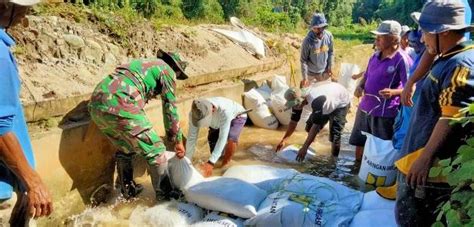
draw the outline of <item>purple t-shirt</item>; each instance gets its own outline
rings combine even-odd
[[[386,99],[379,95],[379,91],[388,88],[394,89],[401,88],[406,84],[409,69],[413,63],[410,57],[402,50],[399,50],[391,56],[383,59],[379,59],[380,51],[373,54],[369,61],[367,69],[364,76],[365,76],[366,81],[364,89],[365,93],[360,103],[359,108],[372,116],[379,117],[396,117],[400,101],[398,96]]]

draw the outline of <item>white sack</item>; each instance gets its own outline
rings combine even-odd
[[[397,227],[394,210],[383,209],[381,210],[369,210],[361,211],[355,215],[350,225],[352,227],[382,227],[380,226],[387,227]]]
[[[360,73],[360,69],[358,65],[354,64],[344,63],[341,64],[340,74],[338,82],[346,88],[351,96],[352,97],[357,86],[357,80],[352,79],[352,75]]]
[[[203,220],[193,225],[190,226],[195,227],[243,227],[244,225],[244,220],[240,218],[236,217],[231,217],[224,215],[226,214],[221,214],[217,212],[212,212],[206,216]]]
[[[261,204],[257,216],[250,219],[245,222],[245,225],[261,227],[265,227],[269,226],[273,227],[277,227],[302,226],[300,227],[324,226],[331,227],[348,226],[354,214],[350,209],[332,201],[324,202],[319,201],[316,197],[297,195],[287,192],[278,192],[269,195]]]
[[[248,166],[241,165],[237,166],[232,166],[224,173],[223,177],[226,177],[239,179],[255,185],[261,189],[265,190],[268,193],[272,193],[278,190],[282,185],[283,181],[284,181],[299,173],[299,172],[293,169],[286,169],[273,167],[269,166],[259,165],[250,165]]]
[[[290,163],[295,163],[293,164],[299,163],[296,159],[299,149],[303,146],[295,144],[294,144],[286,147],[277,153],[277,157],[278,157],[285,162]],[[307,151],[304,162],[310,160],[314,158],[316,154],[315,150],[310,147]]]
[[[389,200],[382,197],[374,190],[375,191],[365,192],[363,200],[360,211],[361,210],[376,210],[385,209],[394,210],[395,208],[395,201],[393,200]]]
[[[278,126],[278,121],[276,117],[271,113],[270,109],[265,100],[263,96],[255,89],[251,89],[250,91],[244,93],[244,105],[246,109],[253,109],[253,111],[249,112],[248,115],[251,120],[256,126],[269,129],[276,129]]]
[[[183,191],[192,186],[204,180],[204,177],[195,169],[190,160],[186,157],[179,159],[175,157],[169,160],[168,165],[170,178],[173,185]]]
[[[262,200],[264,200],[266,196],[266,192],[254,185],[238,179],[222,177],[216,177],[214,178],[210,178],[189,188],[184,193],[187,201],[194,203],[203,208],[232,214],[244,218],[249,218],[256,215],[257,209]]]
[[[364,148],[364,152],[361,165],[360,170],[358,175],[360,179],[368,184],[376,186],[390,186],[394,184],[396,179],[397,170],[394,163],[397,157],[397,150],[393,146],[392,140],[384,140],[362,131],[362,134],[368,136]]]
[[[177,205],[178,212],[184,217],[188,225],[195,223],[203,219],[204,215],[204,210],[194,204],[180,202]]]

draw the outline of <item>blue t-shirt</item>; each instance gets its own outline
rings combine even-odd
[[[0,28],[0,100],[0,136],[12,131],[16,136],[31,167],[34,166],[34,159],[31,145],[21,103],[19,98],[20,92],[20,79],[18,73],[16,61],[10,51],[10,47],[15,44],[13,40],[4,30]],[[0,163],[0,169],[2,178],[0,180],[0,199],[7,199],[11,197],[12,191],[12,186],[6,182],[11,182],[14,177],[6,168],[2,160]]]
[[[465,103],[471,103],[470,98],[474,96],[474,43],[468,41],[457,46],[436,60],[429,74],[424,80],[421,91],[412,113],[409,128],[401,150],[401,156],[414,152],[425,146],[429,139],[437,122],[442,116],[447,117],[451,117],[458,113],[459,109],[465,107]],[[474,127],[470,124],[464,127],[457,123],[445,142],[436,155],[441,159],[447,158],[456,154],[457,148],[462,145],[465,138],[472,134]]]

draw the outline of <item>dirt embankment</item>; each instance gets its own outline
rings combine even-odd
[[[230,26],[225,25],[169,26],[163,26],[158,30],[148,21],[137,22],[127,31],[126,40],[110,33],[94,15],[86,12],[87,19],[79,22],[65,15],[49,16],[29,16],[30,26],[26,28],[18,27],[11,31],[18,44],[14,51],[18,61],[23,85],[21,96],[24,106],[40,102],[89,94],[100,80],[107,74],[111,72],[117,64],[124,63],[133,58],[145,58],[154,57],[159,48],[180,52],[190,63],[187,69],[190,76],[195,76],[238,68],[242,68],[269,62],[285,59],[286,55],[280,54],[282,46],[290,48],[290,52],[298,52],[294,45],[281,45],[277,43],[295,44],[301,42],[301,37],[290,35],[278,36],[255,31],[260,36],[265,39],[270,40],[272,45],[267,50],[267,57],[259,59],[225,37],[214,32],[210,28],[234,29]]]

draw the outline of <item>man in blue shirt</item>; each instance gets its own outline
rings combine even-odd
[[[422,31],[427,53],[438,56],[422,85],[420,94],[413,110],[410,121],[410,126],[400,152],[404,157],[395,163],[399,171],[396,208],[396,216],[398,224],[402,226],[410,226],[431,225],[436,219],[436,210],[439,204],[449,199],[452,190],[443,178],[428,178],[428,172],[438,159],[444,159],[454,157],[458,148],[464,143],[466,138],[474,135],[474,128],[471,123],[464,127],[459,124],[450,124],[450,119],[457,115],[465,103],[471,103],[470,98],[474,96],[474,44],[464,37],[464,33],[474,30],[473,26],[465,23],[465,6],[459,1],[445,1],[437,0],[426,3],[419,18],[415,18]]]
[[[14,45],[14,40],[5,32],[8,28],[19,23],[25,19],[25,15],[29,7],[39,2],[39,0],[0,0],[0,81],[0,130],[0,200],[6,200],[11,198],[13,186],[17,192],[17,200],[10,218],[10,226],[27,226],[30,217],[35,217],[48,216],[53,210],[50,193],[37,173],[33,170],[34,164],[34,159],[21,103],[19,99],[20,87],[20,80],[16,63],[13,56],[10,51],[10,47]]]

